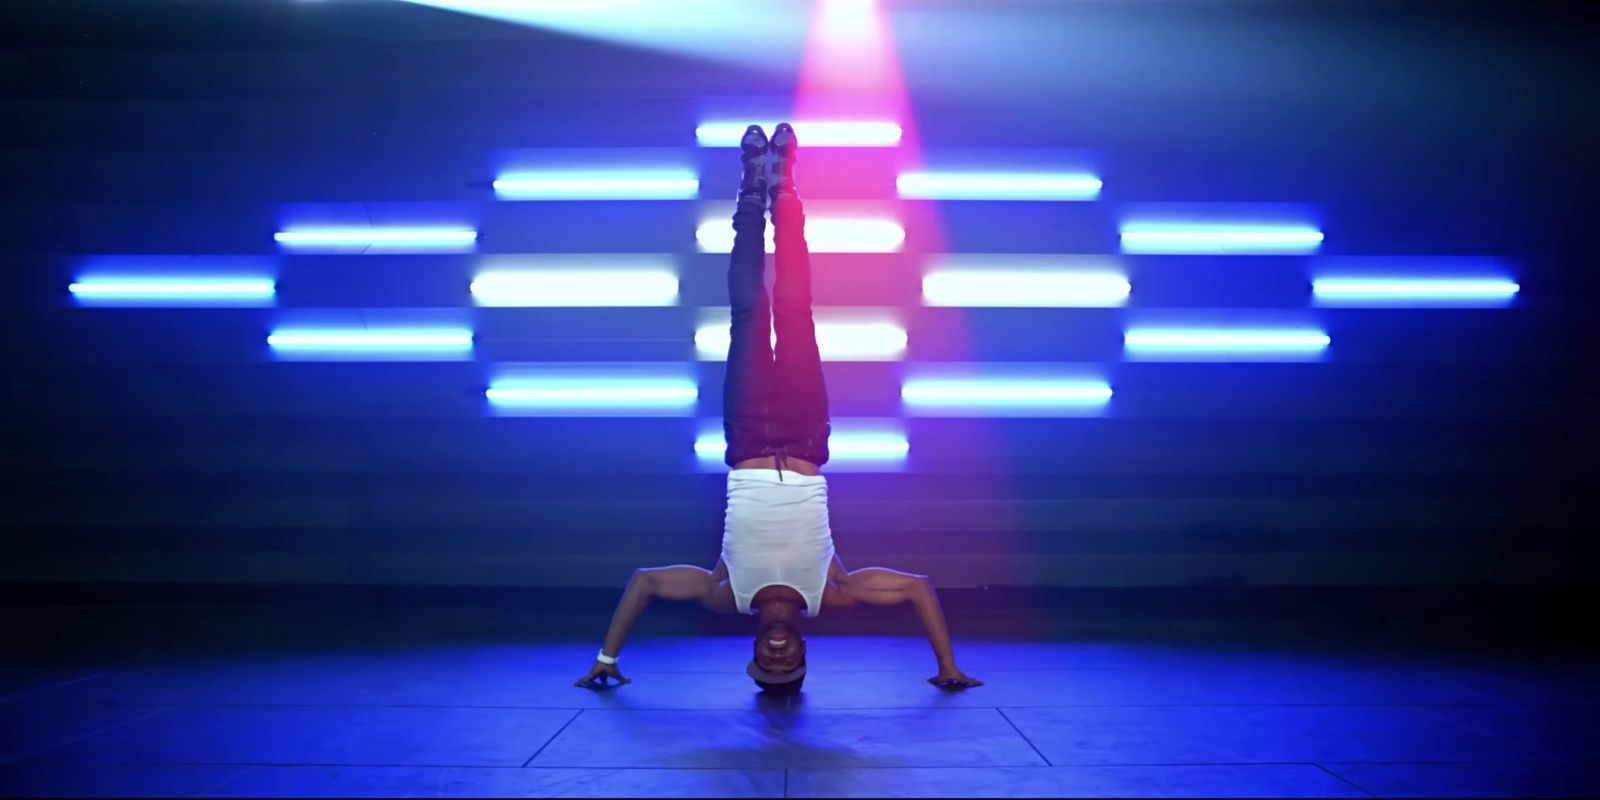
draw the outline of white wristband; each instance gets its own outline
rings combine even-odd
[[[598,663],[609,665],[614,665],[618,662],[616,658],[606,655],[602,649],[597,655],[596,659]]]

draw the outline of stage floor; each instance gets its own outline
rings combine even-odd
[[[805,693],[768,703],[741,673],[750,641],[730,636],[646,639],[631,643],[621,663],[634,684],[600,692],[572,687],[597,649],[594,641],[487,643],[462,635],[435,644],[343,643],[265,648],[152,647],[83,661],[30,666],[12,658],[0,669],[1,795],[762,796],[1498,796],[1594,794],[1600,680],[1579,666],[1463,653],[1402,654],[1361,648],[1184,642],[958,641],[962,667],[989,685],[953,694],[924,683],[933,671],[927,644],[916,638],[813,635]]]

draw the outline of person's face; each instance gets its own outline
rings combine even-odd
[[[782,673],[794,670],[803,662],[805,651],[805,644],[798,631],[783,622],[772,622],[759,630],[754,643],[754,659],[759,667],[768,671]]]

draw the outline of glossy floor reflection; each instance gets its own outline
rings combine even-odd
[[[806,692],[795,699],[765,700],[739,671],[749,645],[741,636],[639,639],[623,655],[633,685],[601,692],[572,687],[594,652],[593,642],[419,637],[411,644],[318,643],[266,648],[147,647],[42,664],[10,663],[0,674],[0,794],[43,796],[741,796],[1497,796],[1594,794],[1600,787],[1588,766],[1596,753],[1600,683],[1579,667],[1478,655],[1259,644],[962,640],[962,667],[990,684],[957,694],[932,688],[926,643],[912,637],[814,636]]]

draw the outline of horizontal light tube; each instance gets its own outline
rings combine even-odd
[[[571,270],[553,270],[537,269],[492,271],[479,274],[471,284],[471,292],[479,305],[506,307],[636,307],[677,305],[679,298],[679,279],[673,272],[664,270],[616,269]]]
[[[471,250],[475,245],[478,234],[474,229],[439,227],[307,227],[276,232],[274,239],[285,249],[312,251],[327,250],[336,251],[357,248],[369,248],[390,251],[430,252]]]
[[[274,352],[284,355],[331,356],[378,356],[391,358],[411,355],[429,357],[452,356],[467,356],[472,352],[474,335],[471,330],[451,328],[377,329],[301,328],[280,328],[269,334],[268,343]]]
[[[1372,306],[1399,305],[1502,305],[1512,300],[1521,289],[1516,282],[1502,278],[1350,277],[1322,277],[1313,280],[1313,295],[1319,305]]]
[[[809,251],[815,253],[887,253],[900,251],[905,243],[906,231],[896,220],[879,217],[811,217],[807,222],[805,234]],[[733,249],[735,233],[728,218],[703,221],[696,230],[697,243],[703,252],[728,253]],[[764,249],[769,253],[775,252],[774,228],[768,225]]]
[[[693,173],[673,171],[553,171],[549,172],[517,172],[500,175],[493,184],[497,197],[506,200],[672,200],[697,198],[699,191],[699,180]]]
[[[1144,355],[1307,355],[1322,353],[1330,345],[1331,339],[1324,331],[1294,328],[1276,329],[1208,328],[1134,328],[1124,332],[1125,347],[1129,353]]]
[[[902,173],[897,179],[898,196],[907,199],[963,200],[1071,201],[1095,200],[1104,186],[1097,176],[1081,173],[928,172]]]
[[[672,414],[692,414],[698,402],[698,388],[694,382],[687,380],[658,380],[599,378],[576,379],[570,378],[534,379],[520,378],[496,382],[486,390],[486,399],[499,411],[564,416],[615,416],[622,412],[640,412],[647,415]]]
[[[1125,305],[1132,288],[1125,276],[1113,273],[1095,273],[1065,270],[1054,272],[1039,270],[938,269],[925,274],[922,283],[924,304],[932,306],[973,307],[1112,307]]]
[[[1020,413],[1048,416],[1056,413],[1075,412],[1103,407],[1112,399],[1112,388],[1103,382],[1017,379],[1002,380],[908,379],[902,387],[902,400],[913,413],[929,413],[943,411],[959,412],[965,415],[975,412]]]
[[[889,322],[853,321],[818,321],[815,325],[818,348],[824,361],[893,361],[903,358],[908,340],[906,332],[899,324]],[[696,352],[701,360],[722,361],[727,359],[730,342],[730,328],[725,324],[702,325],[695,333]],[[776,334],[771,338],[776,347]]]
[[[895,122],[880,120],[834,121],[803,120],[791,122],[803,147],[893,147],[900,143],[903,133],[901,126]],[[696,129],[697,143],[703,147],[737,147],[749,124],[760,124],[770,137],[779,123],[775,121],[755,122],[711,122],[700,124]]]
[[[887,433],[845,433],[835,432],[829,436],[829,449],[830,461],[891,461],[902,460],[909,454],[909,442],[903,434]],[[720,461],[725,457],[726,445],[722,433],[708,433],[697,438],[694,446],[696,453],[701,459]]]
[[[97,276],[83,278],[69,285],[68,290],[79,302],[89,305],[241,305],[270,304],[275,296],[275,281],[271,278],[225,278],[132,276],[122,277]]]
[[[1120,233],[1122,252],[1149,254],[1214,254],[1218,255],[1285,254],[1311,253],[1319,249],[1324,238],[1321,231],[1307,226],[1273,226],[1267,225],[1130,223],[1122,225]]]

